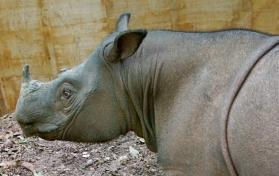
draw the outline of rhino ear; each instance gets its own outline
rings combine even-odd
[[[120,16],[116,24],[116,31],[119,32],[125,31],[128,30],[128,25],[130,17],[130,13],[124,13],[121,15]]]
[[[105,46],[104,50],[103,51],[104,59],[109,62],[113,62],[117,61],[121,59],[124,59],[134,54],[135,53],[145,37],[147,33],[147,31],[145,30],[135,30],[131,31],[125,31],[121,33],[118,34],[114,41]]]

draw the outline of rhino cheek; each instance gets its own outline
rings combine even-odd
[[[89,98],[85,103],[81,111],[73,120],[69,127],[65,132],[64,137],[63,135],[64,140],[76,141],[85,142],[100,142],[109,140],[119,135],[120,135],[120,131],[118,122],[116,119],[116,112],[112,109],[114,109],[111,101],[109,102],[106,98],[104,99],[105,95],[101,94],[97,95],[95,94],[93,98]]]

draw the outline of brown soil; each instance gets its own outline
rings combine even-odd
[[[147,175],[158,176],[164,174],[156,161],[156,155],[147,149],[143,139],[136,136],[131,132],[124,136],[120,136],[119,138],[109,142],[100,144],[93,144],[77,143],[61,141],[47,141],[36,137],[24,138],[19,127],[14,118],[7,115],[8,116],[0,117],[0,176],[12,176],[21,175],[26,176],[30,175],[41,176],[54,176],[58,175],[65,176],[82,176],[80,175],[89,176],[105,176],[112,175],[119,176],[128,176],[132,175],[136,176]]]

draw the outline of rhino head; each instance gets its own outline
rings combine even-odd
[[[56,139],[63,140],[87,142],[100,142],[109,140],[127,132],[131,128],[124,111],[125,105],[118,102],[125,102],[125,95],[121,96],[121,91],[123,88],[119,74],[118,66],[122,59],[132,56],[137,50],[141,44],[147,33],[145,30],[128,30],[129,14],[124,14],[120,16],[116,25],[116,31],[109,35],[85,61],[79,65],[69,70],[65,70],[57,76],[57,78],[48,82],[41,82],[33,79],[32,81],[28,65],[24,65],[22,84],[19,98],[17,104],[15,114],[17,120],[26,136],[31,136],[35,135],[48,140],[52,140]]]

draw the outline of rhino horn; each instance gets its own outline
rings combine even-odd
[[[130,13],[124,13],[121,15],[120,16],[117,23],[116,24],[116,28],[117,32],[120,32],[128,30],[128,25],[130,17]]]
[[[22,75],[23,79],[22,80],[23,83],[29,83],[31,81],[31,77],[30,73],[29,66],[27,63],[25,66],[24,64]]]

